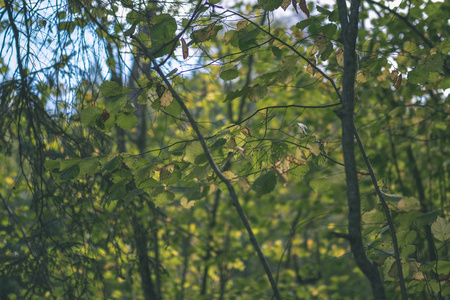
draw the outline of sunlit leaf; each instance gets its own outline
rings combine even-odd
[[[330,188],[330,181],[326,178],[316,178],[318,179],[313,179],[310,183],[311,188],[317,193],[328,191]]]
[[[185,197],[182,197],[180,201],[181,206],[186,209],[190,209],[190,208],[194,207],[195,203],[195,200],[187,201],[189,200]]]
[[[433,235],[437,240],[442,241],[447,241],[450,237],[450,224],[448,221],[441,217],[437,217],[436,221],[432,224],[431,228]]]
[[[248,26],[249,22],[248,24],[248,21],[242,20],[238,22],[237,25],[237,31],[240,31]]]
[[[398,202],[397,207],[400,211],[405,211],[405,212],[413,210],[420,210],[420,204],[419,200],[413,197],[404,197]]]
[[[97,107],[95,107],[89,106],[82,110],[80,114],[81,123],[86,127],[88,126],[95,125],[95,123],[97,119],[101,114],[101,110]]]
[[[154,202],[157,207],[162,207],[173,202],[175,198],[175,194],[171,192],[167,191],[164,192],[159,194],[155,197],[154,198]]]
[[[117,115],[116,120],[116,124],[121,128],[127,130],[131,130],[137,126],[138,122],[138,120],[136,116],[132,113],[121,113]]]
[[[163,107],[167,107],[172,103],[173,99],[172,93],[171,93],[169,89],[165,90],[162,96],[160,97],[159,102],[162,108]]]

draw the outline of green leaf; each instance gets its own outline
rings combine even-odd
[[[235,99],[236,98],[246,95],[249,89],[249,88],[247,85],[240,90],[229,92],[226,97],[225,101],[230,101]]]
[[[70,34],[75,30],[76,24],[74,22],[70,21],[66,22],[59,22],[57,25],[57,29],[60,31],[66,31]]]
[[[121,128],[127,130],[131,130],[137,126],[138,122],[138,120],[136,116],[132,113],[121,113],[116,116],[116,124]]]
[[[71,159],[64,160],[60,162],[60,171],[62,171],[72,166],[79,164],[79,162],[82,160],[79,158],[69,158]]]
[[[447,275],[450,273],[450,262],[448,261],[444,261],[441,260],[437,261],[437,266],[436,271],[438,274]]]
[[[122,87],[116,82],[114,81],[105,81],[101,84],[100,89],[100,91],[104,97],[112,97],[121,95],[125,95],[131,92],[132,90],[133,89]]]
[[[417,232],[413,230],[408,230],[404,231],[397,231],[396,233],[399,246],[404,246],[413,244],[413,243],[417,236]]]
[[[403,198],[398,202],[397,207],[400,211],[403,211],[407,212],[413,210],[420,210],[420,204],[418,200],[414,197],[407,197]]]
[[[200,143],[201,142],[196,141],[191,143],[186,147],[185,151],[184,160],[191,163],[195,165],[201,165],[207,162],[204,158],[205,158],[204,150],[203,149]]]
[[[330,182],[328,179],[324,178],[316,178],[318,179],[313,179],[310,183],[311,188],[317,193],[322,192],[328,191],[330,188],[331,183]]]
[[[437,54],[433,55],[432,55],[426,58],[424,62],[425,70],[429,72],[442,72],[443,70],[444,61],[441,55]]]
[[[368,225],[376,226],[378,227],[379,225],[384,223],[385,217],[384,213],[376,209],[373,209],[373,210],[366,212],[362,215],[362,223]]]
[[[81,111],[80,116],[81,123],[86,127],[94,125],[97,119],[101,114],[101,109],[97,107],[93,107],[91,106],[86,108]]]
[[[417,248],[413,245],[409,244],[402,248],[401,251],[400,257],[405,259],[409,258],[410,255],[414,253],[415,253],[416,249]]]
[[[113,81],[106,81],[102,83],[100,87],[100,91],[104,97],[109,97],[116,96],[121,94],[121,87],[117,82]]]
[[[44,164],[45,168],[49,171],[56,170],[54,169],[60,170],[60,165],[61,159],[51,160],[53,159],[47,159]]]
[[[167,191],[164,192],[159,194],[154,198],[154,202],[157,207],[162,207],[173,202],[175,198],[175,194],[171,192]]]
[[[146,178],[139,181],[139,184],[137,181],[137,187],[141,189],[150,188],[157,186],[159,183],[158,181],[151,177],[150,178]]]
[[[275,46],[271,46],[271,50],[274,56],[277,57],[281,57],[282,55],[282,50],[279,48]]]
[[[126,194],[126,180],[123,180],[119,182],[114,184],[108,189],[109,195],[109,200],[119,200],[123,198]]]
[[[103,172],[108,171],[112,171],[116,169],[118,167],[122,160],[122,157],[120,156],[116,156],[107,163],[105,165],[102,170]]]
[[[315,22],[316,22],[318,21],[312,18],[308,18],[308,19],[301,21],[296,24],[296,27],[302,30]]]
[[[180,105],[179,105],[178,101],[172,101],[170,105],[168,107],[164,108],[164,111],[169,114],[173,116],[178,116],[180,113],[181,115],[182,109]],[[157,102],[159,101],[154,101]]]
[[[294,67],[283,67],[278,74],[276,80],[282,84],[288,84],[291,82],[292,82],[296,75],[297,71],[297,67],[293,66]]]
[[[424,66],[417,66],[415,69],[409,72],[408,73],[408,77],[407,79],[409,84],[426,84],[429,79],[429,72],[427,72]]]
[[[226,69],[221,72],[219,77],[225,81],[233,80],[239,76],[239,71],[235,68],[229,68],[231,69]]]
[[[258,0],[258,3],[261,8],[267,11],[272,11],[280,7],[283,1],[284,0]]]
[[[326,61],[333,52],[334,52],[333,45],[331,42],[328,42],[326,46],[326,47],[321,54],[321,60]]]
[[[300,177],[304,177],[309,171],[309,166],[307,165],[297,165],[293,163],[291,163],[290,166],[289,174],[295,176]]]
[[[327,38],[332,39],[337,31],[337,26],[335,24],[331,23],[323,26],[320,30],[324,33]]]
[[[60,179],[63,180],[71,180],[76,178],[80,172],[80,168],[78,164],[76,164],[62,171],[60,175]]]
[[[448,221],[441,217],[437,217],[436,221],[432,224],[431,228],[433,235],[437,240],[442,241],[447,241],[450,237],[450,224]]]
[[[330,12],[329,10],[324,8],[324,7],[317,5],[316,6],[317,11],[321,13],[323,15],[327,15],[327,16],[331,14],[331,10]]]
[[[99,171],[100,170],[99,159],[96,157],[87,157],[89,158],[84,158],[79,164],[80,168],[84,173],[89,174],[93,174]]]
[[[257,194],[259,196],[269,193],[273,191],[276,185],[277,181],[276,174],[272,171],[270,171],[263,175],[262,175],[255,180],[252,186],[252,188]]]
[[[177,28],[177,24],[175,19],[171,15],[167,14],[161,14],[156,16],[152,17],[152,23],[155,24],[150,27],[152,43],[163,43],[167,42],[173,38],[175,34]]]
[[[271,145],[270,151],[271,151],[270,161],[273,165],[274,164],[286,158],[288,147],[285,143],[277,141],[273,141]]]
[[[268,91],[267,87],[263,86],[256,85],[253,87],[249,89],[248,95],[249,99],[253,102],[256,102],[260,100],[266,96],[268,92]]]

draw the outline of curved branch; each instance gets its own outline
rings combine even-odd
[[[134,36],[131,37],[138,42],[140,46],[152,63],[155,70],[167,86],[169,90],[182,109],[189,121],[194,131],[198,137],[200,143],[207,158],[208,162],[217,176],[226,186],[232,200],[232,202],[236,209],[248,233],[251,242],[257,254],[269,280],[276,299],[281,300],[282,298],[272,272],[253,231],[246,215],[241,206],[235,190],[231,183],[222,173],[217,165],[195,120],[179,95],[175,90],[168,79],[159,66],[156,60],[140,40]]]

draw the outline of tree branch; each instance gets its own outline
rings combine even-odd
[[[235,190],[230,181],[225,177],[216,164],[201,132],[195,120],[179,95],[175,90],[168,79],[159,66],[156,60],[141,41],[137,37],[132,36],[133,39],[138,42],[142,49],[153,64],[153,68],[158,74],[166,85],[169,90],[184,112],[198,138],[209,163],[215,173],[218,177],[226,186],[232,200],[232,202],[236,209],[248,233],[251,242],[257,254],[269,280],[276,299],[281,300],[282,298],[267,261],[255,236],[247,217],[244,212],[241,206]]]

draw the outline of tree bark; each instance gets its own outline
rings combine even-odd
[[[354,114],[355,82],[355,77],[357,69],[356,44],[358,19],[360,2],[357,0],[351,0],[350,16],[348,16],[346,4],[344,0],[338,0],[338,7],[340,20],[342,28],[341,36],[344,46],[344,62],[342,104],[342,108],[338,113],[342,123],[342,144],[344,157],[347,191],[348,211],[348,226],[350,247],[358,266],[370,282],[373,294],[375,299],[386,299],[384,285],[380,274],[377,265],[366,256],[361,233],[361,214],[360,195],[356,167],[356,163],[354,149],[354,127],[353,118]]]

